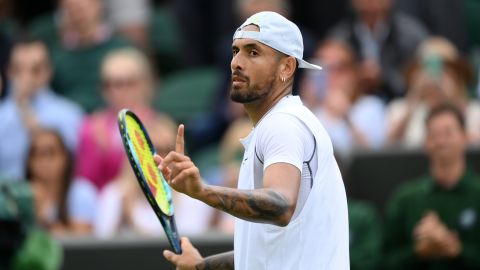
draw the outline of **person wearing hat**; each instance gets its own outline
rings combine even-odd
[[[247,19],[236,31],[233,37],[231,67],[232,77],[231,100],[242,103],[254,127],[250,134],[241,141],[245,149],[238,180],[238,189],[214,186],[203,183],[198,169],[183,152],[184,125],[179,126],[175,151],[164,157],[156,156],[155,160],[172,188],[236,217],[235,224],[234,251],[203,258],[186,237],[182,239],[182,254],[178,255],[166,250],[163,255],[179,269],[349,269],[349,243],[347,201],[341,174],[333,154],[332,144],[325,130],[316,117],[302,103],[299,97],[292,95],[293,78],[297,68],[322,69],[303,60],[303,45],[301,32],[295,24],[275,12],[260,12]]]

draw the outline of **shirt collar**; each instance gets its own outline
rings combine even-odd
[[[428,189],[432,192],[437,192],[441,191],[446,192],[461,192],[467,189],[468,189],[469,183],[469,179],[473,178],[472,177],[472,172],[468,169],[465,170],[465,171],[458,182],[453,186],[449,188],[445,188],[437,184],[433,175],[430,174],[429,177],[431,181],[428,182]]]
[[[303,104],[299,96],[287,95],[281,99],[268,111],[262,117],[262,118],[258,121],[256,126],[258,126],[265,117],[270,114],[281,109],[290,104],[294,104],[301,105]],[[247,135],[247,137],[240,139],[241,144],[243,145],[246,150],[252,139],[255,128],[256,127],[254,127],[251,132]]]
[[[291,104],[301,105],[303,104],[299,96],[287,95],[282,98],[271,108],[261,117],[256,126],[258,126],[265,117],[270,114],[276,111],[280,110],[286,106],[290,105]]]

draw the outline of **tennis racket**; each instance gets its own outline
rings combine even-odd
[[[131,111],[127,109],[122,109],[118,115],[118,124],[124,147],[130,163],[142,190],[161,223],[163,227],[169,242],[174,252],[178,254],[182,253],[178,234],[174,217],[174,211],[171,191],[163,175],[158,169],[154,161],[153,156],[155,153],[155,149],[148,135],[147,131],[138,117]]]

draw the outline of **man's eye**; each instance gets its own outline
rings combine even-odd
[[[250,50],[250,55],[253,56],[257,56],[258,54],[258,52],[254,50],[252,50],[251,52]]]
[[[232,55],[235,56],[238,52],[238,50],[232,50]]]

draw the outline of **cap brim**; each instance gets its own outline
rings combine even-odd
[[[302,68],[318,70],[322,70],[322,67],[314,64],[312,64],[302,59],[297,59],[299,63],[299,66],[297,67]]]

